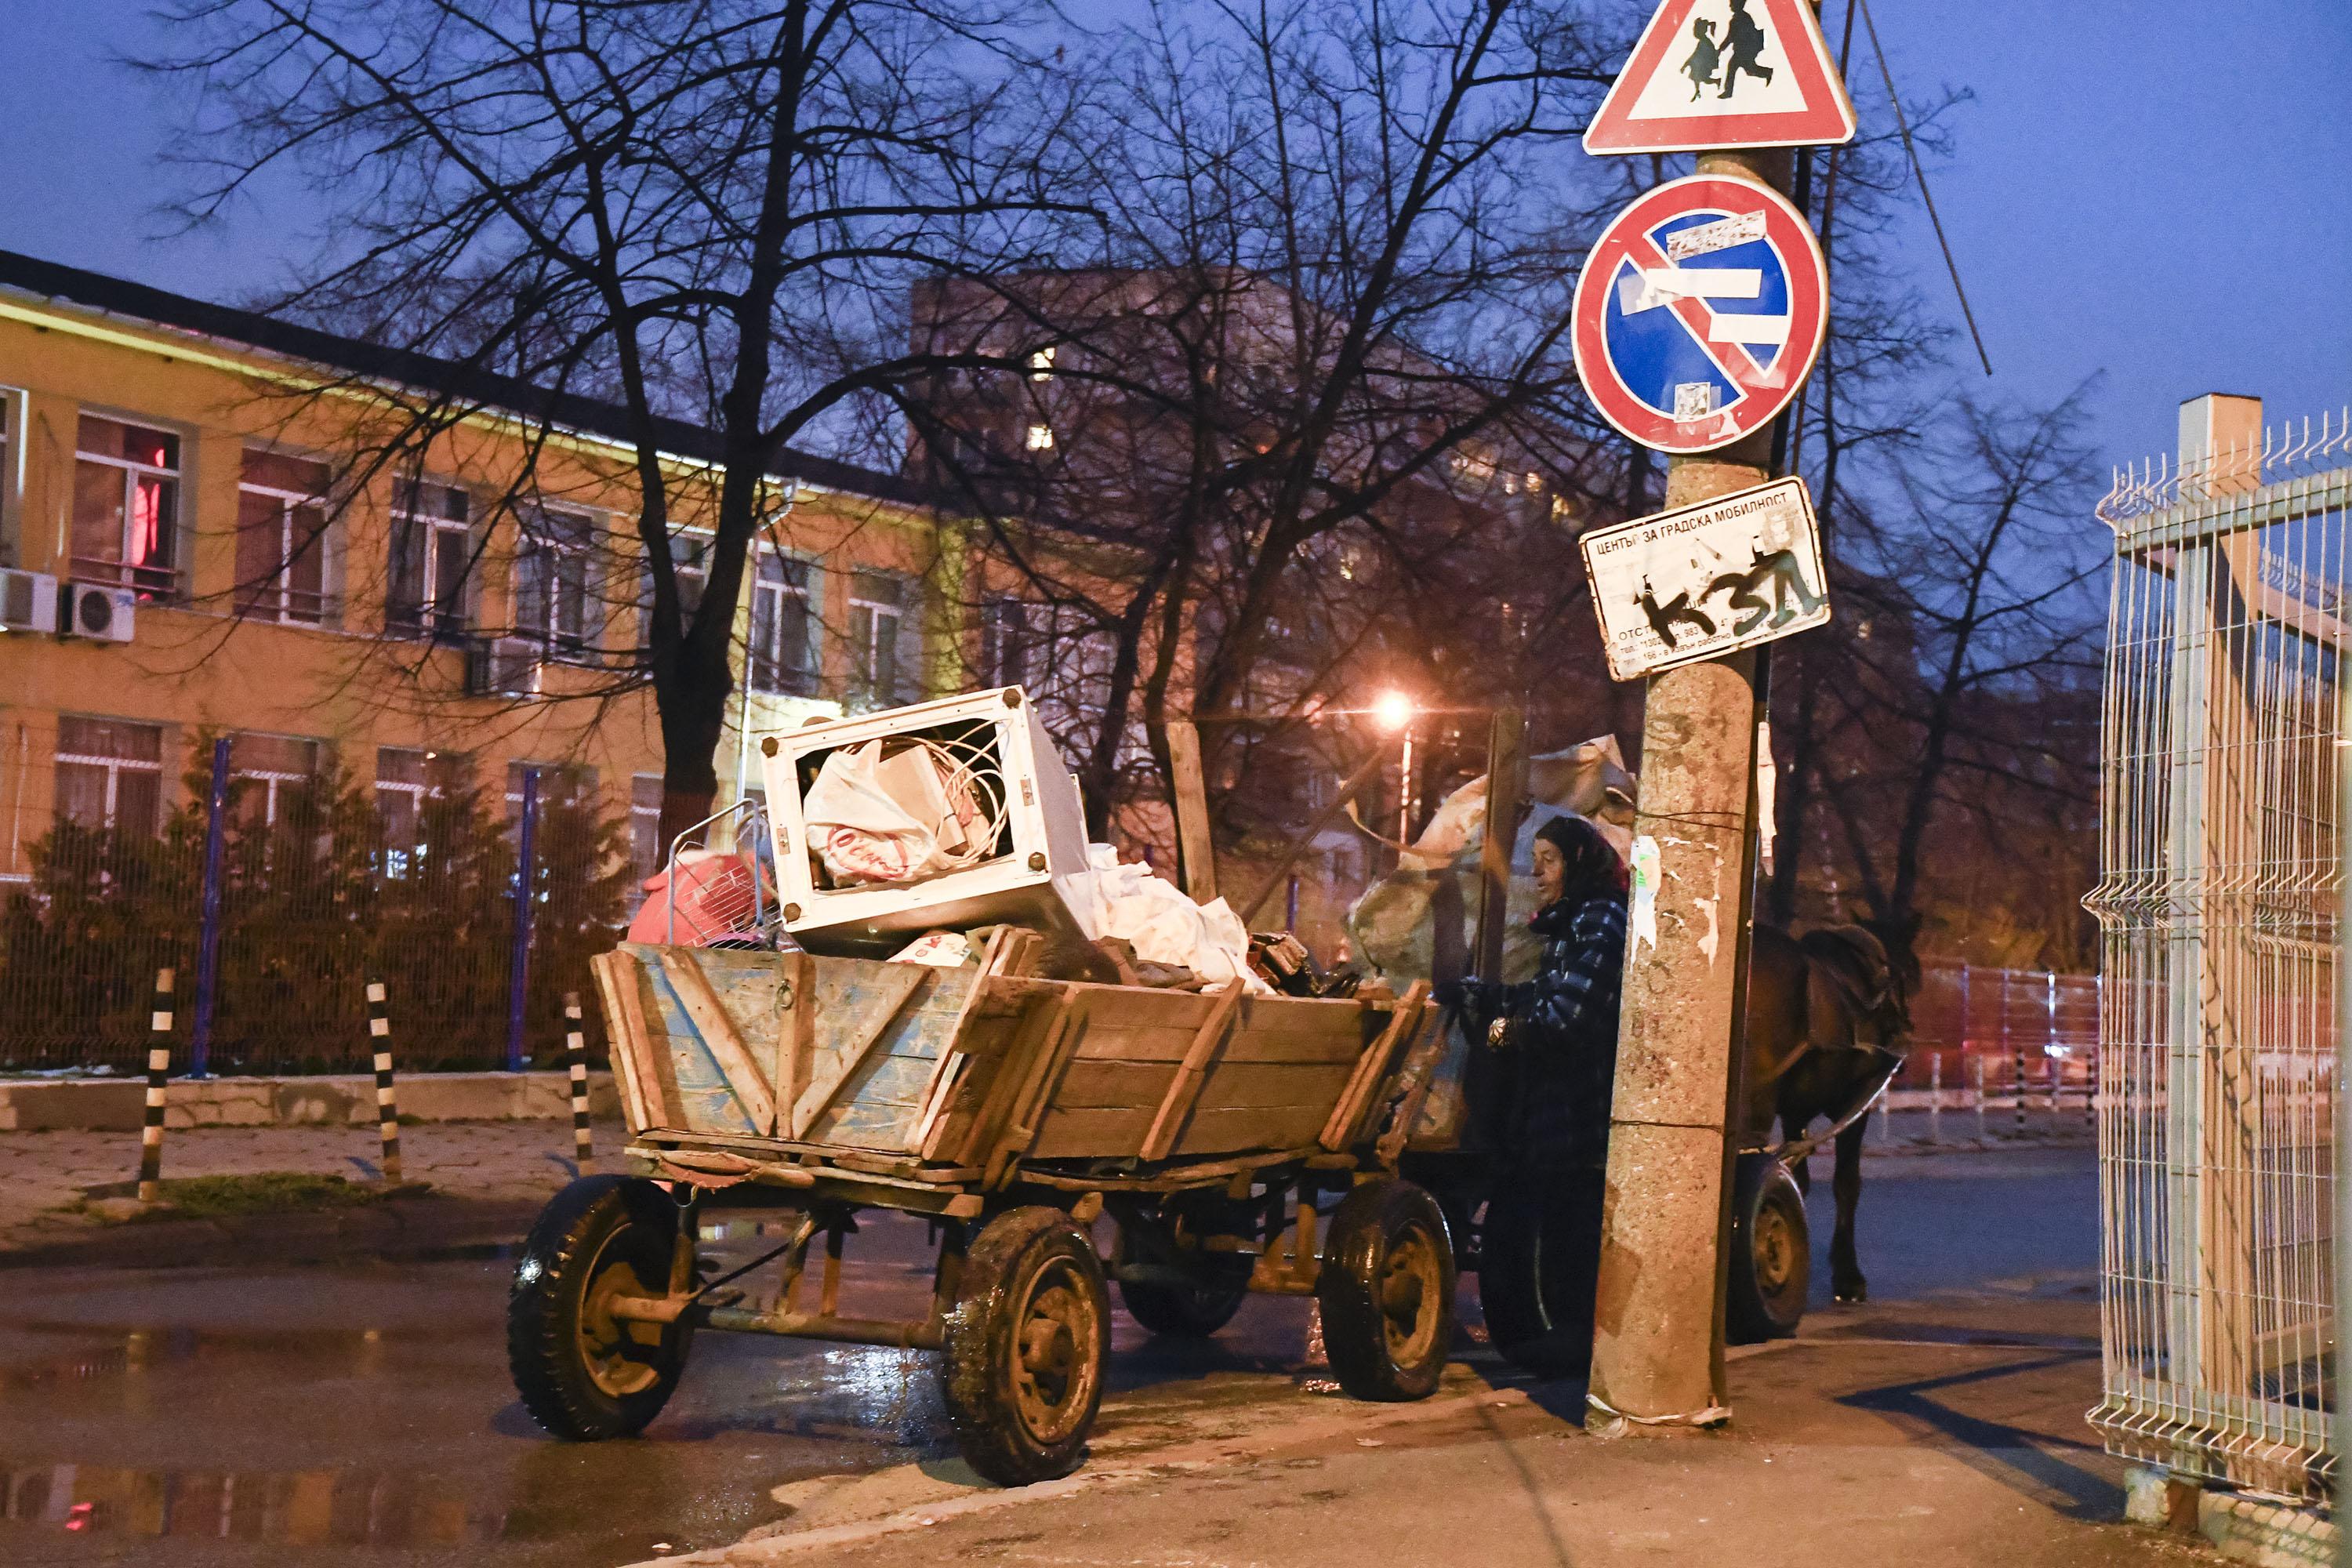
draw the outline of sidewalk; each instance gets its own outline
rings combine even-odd
[[[373,1244],[456,1245],[479,1232],[515,1240],[547,1197],[574,1177],[572,1130],[568,1120],[418,1123],[400,1129],[404,1181],[431,1189],[379,1203],[327,1210],[203,1220],[165,1217],[119,1224],[137,1205],[128,1197],[138,1173],[138,1132],[48,1131],[0,1133],[0,1258],[7,1261],[176,1263],[268,1254],[279,1258],[366,1249]],[[379,1139],[373,1127],[205,1127],[168,1132],[162,1155],[165,1179],[289,1172],[341,1176],[357,1184],[378,1182]],[[598,1168],[615,1169],[625,1133],[618,1121],[599,1121],[593,1131]]]
[[[1733,1425],[1717,1434],[1595,1439],[1582,1432],[1580,1384],[1525,1384],[1488,1353],[1454,1366],[1439,1395],[1419,1405],[1362,1406],[1300,1389],[1203,1423],[1172,1445],[1146,1411],[1108,1409],[1088,1468],[1065,1481],[1010,1492],[980,1486],[951,1459],[777,1489],[789,1517],[734,1546],[660,1559],[709,1568],[831,1564],[900,1568],[978,1560],[1019,1568],[1087,1568],[1106,1563],[1358,1568],[1368,1563],[1593,1568],[1669,1563],[1801,1567],[1897,1564],[2091,1568],[2220,1563],[2201,1543],[2122,1524],[2122,1466],[2100,1452],[2081,1417],[2097,1392],[2096,1308],[2092,1302],[1979,1296],[1972,1300],[1838,1310],[1810,1317],[1802,1338],[1732,1352]]]

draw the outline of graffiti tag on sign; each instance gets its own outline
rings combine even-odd
[[[1612,677],[1623,681],[1757,645],[1824,624],[1831,615],[1815,517],[1803,479],[1792,477],[1701,503],[1587,533],[1580,542]]]

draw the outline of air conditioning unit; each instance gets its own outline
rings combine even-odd
[[[133,641],[136,595],[132,590],[118,586],[67,582],[58,592],[56,632],[59,637],[126,643]]]
[[[19,632],[53,633],[58,629],[58,595],[57,579],[50,574],[14,569],[0,569],[0,628]]]
[[[467,650],[466,690],[469,696],[527,697],[540,694],[544,653],[541,645],[534,639],[509,637],[488,638],[472,644]]]

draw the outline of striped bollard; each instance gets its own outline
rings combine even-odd
[[[566,1039],[576,1166],[580,1174],[587,1174],[592,1158],[592,1141],[587,1083],[587,1070],[582,1006],[577,992],[566,992],[563,997],[564,1012],[568,1024]]]
[[[401,1157],[385,987],[381,979],[370,979],[366,988],[379,1114],[382,1177],[387,1187],[402,1184]]]
[[[154,1039],[149,1053],[145,1106],[137,1198],[142,1203],[155,1203],[160,1197],[161,1157],[166,1102],[166,1087],[171,1060],[170,1036],[173,1026],[174,970],[166,966],[157,972],[150,1026]]]

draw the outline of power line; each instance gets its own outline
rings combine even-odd
[[[1993,371],[1929,189],[1924,168],[1918,157],[1868,5],[1868,0],[1857,0],[1900,131],[1902,142],[1913,170],[1971,336],[1987,376],[1991,376]]]

